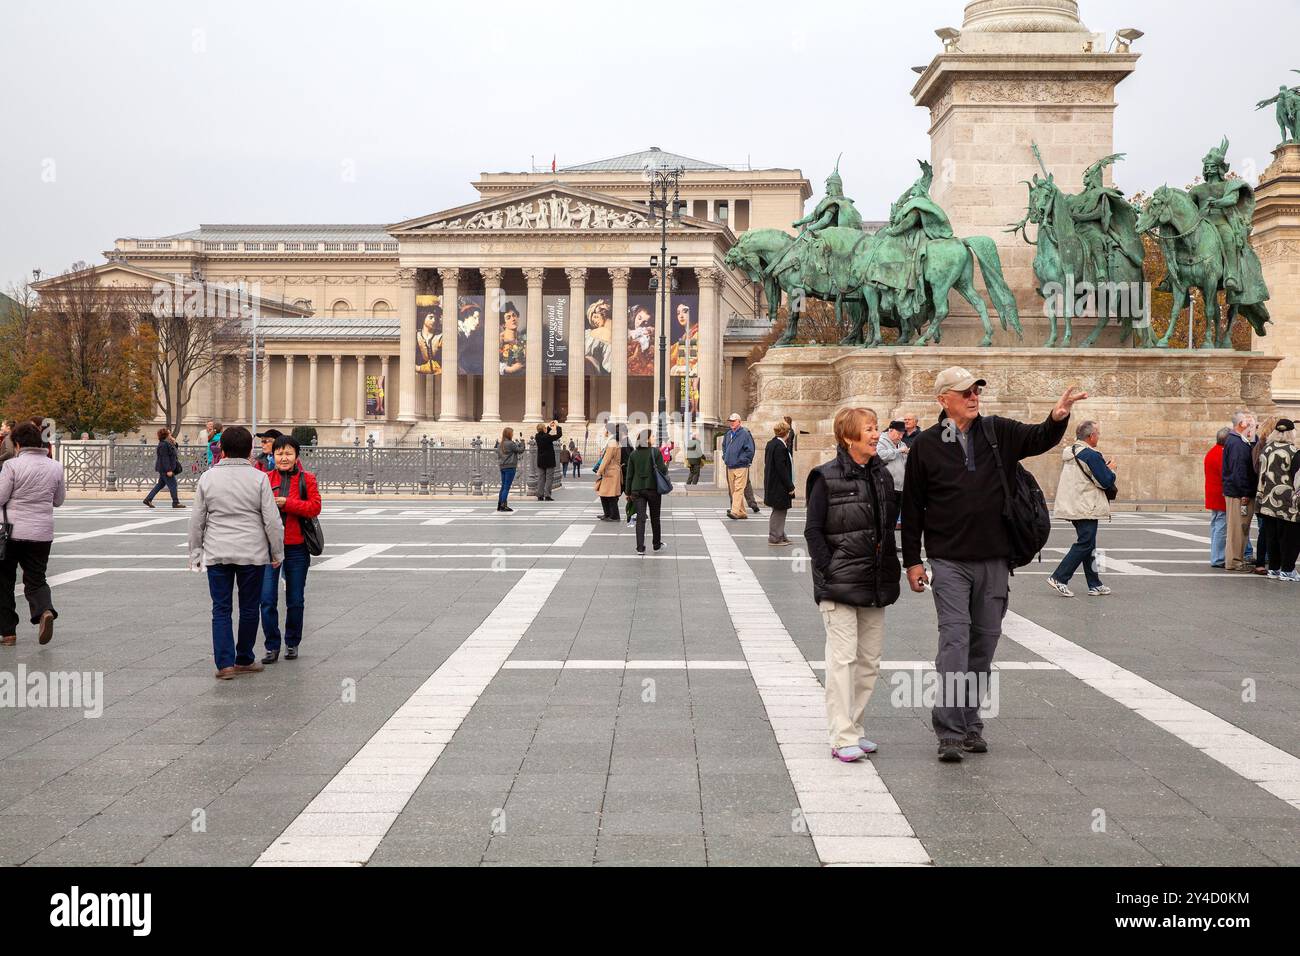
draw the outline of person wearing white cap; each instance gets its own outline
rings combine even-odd
[[[929,581],[938,614],[939,642],[936,665],[945,692],[932,713],[932,724],[939,741],[939,760],[958,763],[965,753],[987,752],[975,687],[986,686],[1008,602],[1013,545],[1003,518],[1006,486],[1013,486],[1017,462],[1049,451],[1062,441],[1074,403],[1087,398],[1087,393],[1070,387],[1042,423],[1029,425],[1006,418],[980,415],[981,393],[986,381],[957,366],[938,374],[934,392],[948,419],[920,433],[908,456],[902,500],[902,560],[912,591],[923,593]],[[922,541],[932,569],[929,579],[921,557]],[[999,476],[996,461],[1001,458],[1004,474]]]
[[[731,506],[727,512],[727,517],[734,519],[744,519],[748,517],[745,508],[746,490],[748,486],[749,470],[754,458],[756,449],[752,435],[742,424],[741,417],[736,412],[729,415],[729,430],[724,436],[722,444],[722,456],[727,472],[728,487],[731,499]]]

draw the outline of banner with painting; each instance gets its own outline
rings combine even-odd
[[[499,373],[501,377],[523,376],[526,366],[526,347],[527,337],[526,320],[521,306],[512,299],[503,296],[500,304],[499,333]]]
[[[568,345],[569,295],[544,295],[542,312],[543,328],[542,333],[543,375],[568,376]]]
[[[654,296],[649,294],[628,296],[628,308],[627,373],[629,377],[652,377],[654,372],[655,329],[654,314],[655,307]]]
[[[386,376],[366,375],[365,380],[365,407],[367,416],[382,417],[386,415],[385,396]]]
[[[484,296],[480,295],[458,296],[457,325],[457,362],[460,374],[477,375],[483,374],[483,317],[485,313]]]
[[[690,413],[697,416],[699,409],[699,358],[698,295],[671,296],[670,303],[670,312],[672,319],[670,326],[669,374],[677,379],[676,386],[678,409],[686,410],[687,384],[689,380]]]
[[[608,376],[612,374],[613,359],[612,352],[612,306],[608,296],[588,295],[586,299],[585,314],[585,374],[592,376]]]
[[[442,371],[442,339],[443,313],[440,295],[416,295],[416,374],[429,375],[440,375]]]

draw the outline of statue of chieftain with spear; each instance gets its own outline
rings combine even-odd
[[[1278,94],[1257,104],[1257,110],[1276,104],[1276,118],[1282,138],[1282,144],[1300,143],[1300,87],[1289,87],[1281,85]],[[1291,71],[1300,73],[1299,69]]]

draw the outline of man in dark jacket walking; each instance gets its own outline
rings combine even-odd
[[[999,417],[983,418],[980,413],[980,394],[986,383],[961,367],[942,370],[936,380],[936,395],[947,419],[920,434],[908,455],[902,499],[903,518],[902,537],[903,561],[912,591],[923,593],[928,580],[921,556],[922,540],[932,569],[931,587],[938,615],[939,639],[936,669],[942,681],[941,698],[932,713],[932,723],[939,741],[939,758],[947,763],[961,761],[963,752],[986,753],[977,688],[986,687],[1008,602],[1011,544],[1003,518],[1005,494],[987,432],[994,432],[1008,484],[1013,486],[1017,461],[1045,453],[1058,444],[1065,433],[1073,405],[1088,395],[1071,387],[1041,424],[1029,425]]]
[[[732,413],[729,417],[729,429],[724,435],[722,445],[722,458],[725,466],[731,502],[727,517],[734,519],[747,519],[745,507],[748,484],[749,468],[755,455],[755,445],[751,433],[743,426],[740,414]]]
[[[1232,422],[1233,429],[1224,446],[1222,468],[1222,484],[1226,510],[1227,536],[1225,566],[1228,571],[1254,572],[1255,566],[1245,560],[1249,542],[1250,527],[1254,519],[1255,498],[1258,484],[1258,477],[1253,458],[1255,419],[1249,411],[1239,411],[1234,414]]]
[[[787,546],[791,544],[785,532],[786,515],[793,503],[795,487],[792,461],[788,445],[790,428],[787,422],[783,421],[776,424],[773,438],[769,440],[765,448],[764,475],[764,503],[771,509],[769,520],[768,544],[772,546]]]
[[[555,443],[562,438],[562,429],[555,420],[546,424],[538,423],[536,433],[537,464],[539,469],[537,496],[538,501],[553,501],[551,494],[557,470]]]

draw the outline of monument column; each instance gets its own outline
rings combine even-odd
[[[335,353],[332,357],[333,363],[333,382],[331,417],[331,421],[336,424],[341,422],[341,382],[342,356]]]
[[[607,268],[612,284],[612,305],[613,327],[611,339],[613,353],[611,375],[611,397],[610,418],[617,422],[625,422],[627,418],[628,387],[627,348],[628,320],[628,286],[631,269],[627,267]]]
[[[483,350],[483,412],[481,420],[487,422],[500,422],[500,375],[499,371],[501,287],[502,268],[490,267],[479,269],[484,281]]]
[[[308,422],[315,424],[318,420],[318,399],[317,395],[318,381],[318,355],[312,354],[308,356],[309,366],[309,385]]]
[[[585,422],[585,281],[588,271],[584,266],[564,269],[570,281],[570,303],[568,327],[568,391],[566,424],[581,424]],[[551,414],[556,414],[554,407]]]
[[[542,346],[543,310],[542,293],[545,268],[524,268],[523,273],[527,282],[527,322],[525,404],[524,422],[535,423],[542,421],[542,395],[543,359]]]
[[[287,425],[291,425],[295,419],[294,408],[294,368],[295,356],[288,353],[285,357],[285,405],[284,420]]]
[[[1057,182],[1071,191],[1081,188],[1083,172],[1096,160],[1115,152],[1113,128],[1117,85],[1136,69],[1138,58],[1122,40],[1111,53],[1108,36],[1091,32],[1080,20],[1076,0],[977,0],[966,5],[962,29],[930,63],[911,90],[915,104],[930,110],[931,163],[935,174],[930,196],[949,214],[956,236],[988,236],[996,242],[1005,277],[1015,293],[1022,316],[1032,319],[1043,314],[1032,269],[1034,249],[1005,228],[1023,218],[1029,197],[1024,181],[1041,172],[1030,148],[1036,142]],[[967,331],[975,312],[963,301],[953,297],[953,315],[966,317],[953,325]],[[999,330],[996,344],[1015,344],[1014,335]],[[1026,341],[1038,337],[1026,322]],[[972,344],[959,335],[951,344]],[[1103,175],[1110,186],[1112,169]]]
[[[398,280],[398,317],[400,322],[399,401],[399,420],[406,422],[416,422],[419,417],[416,410],[416,373],[413,359],[416,349],[416,268],[399,268],[397,272]],[[389,383],[385,380],[385,405],[389,405]]]
[[[452,422],[461,420],[458,387],[458,328],[457,324],[459,268],[440,268],[438,272],[442,283],[441,307],[443,316],[440,330],[442,334],[441,369],[441,413],[439,420]]]
[[[1270,293],[1268,307],[1273,321],[1264,337],[1252,336],[1252,348],[1269,355],[1282,357],[1272,376],[1273,399],[1293,414],[1300,412],[1300,144],[1282,144],[1274,150],[1274,160],[1264,172],[1257,188],[1252,244],[1260,260],[1264,279]]]
[[[695,272],[699,283],[699,328],[696,340],[698,351],[697,365],[699,378],[700,405],[699,412],[701,424],[716,424],[718,420],[718,394],[719,372],[717,345],[719,270],[712,268],[696,268]]]

